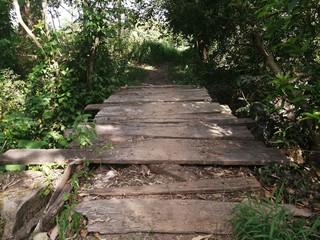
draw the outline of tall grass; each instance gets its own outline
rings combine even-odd
[[[153,65],[162,64],[160,63],[168,62],[177,64],[183,62],[185,58],[185,52],[179,50],[173,46],[168,43],[164,42],[157,42],[149,40],[142,41],[144,42],[134,44],[134,45],[131,52],[131,59],[137,63],[141,63]]]
[[[320,236],[318,231],[320,226],[320,220],[316,219],[313,224],[308,223],[307,219],[294,217],[292,213],[287,211],[280,203],[280,198],[276,197],[275,203],[268,199],[264,198],[263,201],[256,199],[249,198],[248,201],[239,204],[233,209],[234,217],[231,221],[234,236],[241,240],[250,240],[254,239],[265,240],[305,240],[320,239]]]

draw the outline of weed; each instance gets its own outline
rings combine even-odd
[[[89,119],[90,115],[88,114],[84,114],[78,116],[75,121],[72,128],[72,133],[67,137],[72,140],[79,145],[80,148],[85,148],[93,145],[93,141],[97,139],[97,134],[95,130],[95,124],[94,122],[90,122]]]
[[[282,193],[283,201],[293,204],[299,203],[304,205],[309,208],[315,208],[318,200],[320,200],[319,196],[320,190],[319,180],[315,175],[310,168],[299,165],[295,163],[291,163],[290,165],[282,166],[277,164],[268,166],[258,167],[254,169],[254,174],[258,179],[262,185],[267,191],[272,192],[277,188],[282,187],[283,189]]]
[[[156,231],[152,228],[151,227],[148,231],[149,236],[150,235],[153,235],[155,232]]]
[[[39,171],[43,173],[45,177],[44,182],[46,183],[44,188],[43,188],[39,191],[39,195],[43,197],[45,197],[52,193],[54,186],[53,182],[57,179],[57,175],[55,173],[54,175],[54,170],[60,169],[66,167],[58,164],[44,164],[42,165],[34,165],[28,166],[28,169],[31,170],[35,171]]]

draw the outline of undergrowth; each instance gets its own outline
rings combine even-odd
[[[281,193],[276,193],[274,202],[267,198],[249,198],[236,206],[233,211],[234,217],[229,221],[231,222],[234,236],[242,240],[250,239],[269,240],[298,240],[319,239],[320,235],[319,231],[320,224],[320,220],[316,219],[312,224],[307,219],[299,217],[295,217],[293,212],[289,212],[281,203]]]
[[[64,195],[64,202],[65,200],[64,208],[56,218],[56,222],[59,227],[59,239],[63,240],[68,239],[77,239],[79,235],[85,224],[85,220],[83,216],[78,212],[74,211],[74,207],[79,203],[78,198],[78,191],[80,184],[81,179],[86,179],[91,176],[91,172],[89,167],[90,161],[86,160],[82,166],[78,166],[75,172],[72,176],[71,181],[71,189],[70,193]]]

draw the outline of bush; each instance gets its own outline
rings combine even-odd
[[[19,76],[15,74],[12,70],[8,69],[2,69],[4,70],[0,70],[0,90],[1,88],[0,95],[0,121],[7,114],[12,112],[15,111],[23,111],[27,92],[28,92],[29,88],[28,84],[21,80]]]
[[[155,65],[166,62],[172,62],[177,63],[181,60],[182,56],[181,52],[176,49],[176,48],[165,42],[158,42],[152,41],[146,40],[148,41],[144,41],[141,43],[136,43],[132,50],[131,55],[132,60],[133,60],[139,63],[145,63],[153,65]]]

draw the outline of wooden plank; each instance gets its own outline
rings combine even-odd
[[[199,88],[199,87],[192,85],[144,85],[140,86],[127,86],[121,87],[121,90],[129,90],[146,89],[152,88],[157,89],[169,88],[176,89],[174,88],[185,89],[195,89]]]
[[[145,113],[157,113],[165,115],[170,114],[205,113],[231,113],[231,109],[225,105],[221,105],[217,103],[209,102],[152,102],[150,103],[127,103],[116,105],[111,105],[107,103],[104,103],[96,105],[88,105],[89,109],[97,108],[101,109],[98,115],[102,115],[106,114],[115,115],[130,114],[147,112]]]
[[[232,202],[216,202],[200,200],[168,200],[146,199],[113,199],[109,200],[98,200],[83,202],[76,206],[74,210],[88,217],[88,223],[87,228],[89,232],[98,232],[102,234],[132,233],[137,232],[174,233],[204,233],[229,234],[231,230],[228,220],[232,217],[231,213],[236,203]]]
[[[186,87],[182,87],[176,86],[178,87],[170,87],[172,88],[164,87],[152,87],[142,88],[132,89],[134,88],[121,89],[117,92],[114,94],[137,94],[144,93],[149,94],[167,93],[171,94],[178,93],[188,93],[186,92],[195,93],[203,93],[208,94],[208,91],[204,88]]]
[[[15,164],[35,164],[35,165],[39,164],[54,163],[61,164],[65,164],[69,161],[80,159],[84,159],[88,155],[86,151],[81,150],[77,149],[13,149],[7,151],[3,154],[0,155],[0,165]]]
[[[184,116],[168,118],[162,117],[156,117],[154,116],[149,118],[139,117],[135,118],[121,117],[100,117],[95,119],[97,124],[117,124],[125,122],[129,123],[136,122],[150,124],[154,123],[155,124],[166,124],[185,123],[193,121],[199,121],[207,123],[214,124],[222,126],[234,125],[235,126],[250,126],[254,123],[253,119],[245,118],[238,119],[228,114],[215,114],[210,116],[206,115],[205,116],[201,115],[190,115],[190,118],[188,115]]]
[[[248,129],[244,126],[220,126],[216,124],[212,123],[196,122],[190,122],[182,124],[178,123],[171,123],[167,124],[159,123],[146,124],[136,123],[110,124],[97,124],[95,128],[98,135],[101,140],[107,136],[113,135],[122,136],[140,136],[158,138],[173,138],[196,139],[231,139],[254,140],[253,136]]]
[[[193,101],[212,101],[208,92],[204,89],[191,88],[187,89],[177,87],[173,88],[143,88],[133,91],[124,89],[115,94],[111,95],[108,99],[103,102],[108,103],[118,103],[139,102],[170,102]]]
[[[158,94],[160,95],[151,95],[147,96],[139,95],[132,96],[134,95],[114,95],[110,96],[107,100],[103,101],[106,103],[114,103],[112,104],[118,103],[141,102],[185,102],[192,101],[190,102],[196,101],[200,101],[211,102],[212,100],[209,96],[205,95],[188,95],[182,96],[184,95],[177,96],[173,96],[162,94],[163,95]]]
[[[239,177],[235,178],[208,179],[191,182],[178,182],[167,184],[135,186],[129,186],[117,188],[115,187],[100,189],[96,189],[88,190],[81,193],[85,194],[89,194],[103,196],[119,196],[124,195],[124,196],[147,195],[174,194],[192,194],[221,193],[221,192],[225,193],[239,191],[239,190],[246,191],[254,191],[258,190],[262,187],[255,177],[250,177],[242,178]]]
[[[87,159],[93,163],[106,164],[159,164],[164,163],[210,165],[263,165],[273,163],[288,163],[287,158],[276,149],[272,148],[267,148],[261,144],[255,141],[245,142],[240,141],[212,140],[170,139],[147,139],[119,142],[112,142],[112,139],[107,139],[106,143],[113,144],[114,149],[104,149],[97,146],[95,151],[90,150],[70,149],[21,149],[9,150],[0,156],[0,164],[4,165],[9,164],[27,164],[64,163],[75,160],[80,162]]]
[[[268,148],[254,141],[248,142],[218,140],[214,141],[210,140],[205,141],[203,140],[179,139],[160,139],[146,139],[139,141],[134,141],[127,143],[127,146],[117,147],[117,144],[114,144],[114,149],[94,155],[91,159],[98,163],[100,158],[100,163],[137,164],[160,164],[165,162],[179,164],[219,165],[261,165],[273,163],[286,163],[287,161],[286,157],[280,153],[278,149]],[[108,139],[106,142],[110,142]]]
[[[247,125],[248,120],[239,120],[235,117],[229,114],[197,114],[169,115],[165,116],[156,114],[148,116],[145,114],[141,114],[136,116],[127,116],[123,115],[121,116],[117,116],[101,117],[99,116],[95,118],[96,123],[100,125],[107,124],[128,124],[134,122],[141,123],[153,123],[164,124],[171,123],[173,124],[178,123],[199,122],[199,121],[209,123],[222,125]],[[252,119],[250,122],[252,123]]]
[[[188,121],[201,120],[205,121],[209,120],[238,119],[231,114],[231,110],[226,106],[221,105],[214,103],[205,102],[199,103],[179,103],[176,102],[172,103],[152,103],[136,104],[114,105],[103,108],[95,117],[97,123],[107,123],[121,121],[155,122],[184,122]],[[241,123],[241,120],[237,121]],[[219,122],[223,124],[223,121]]]

